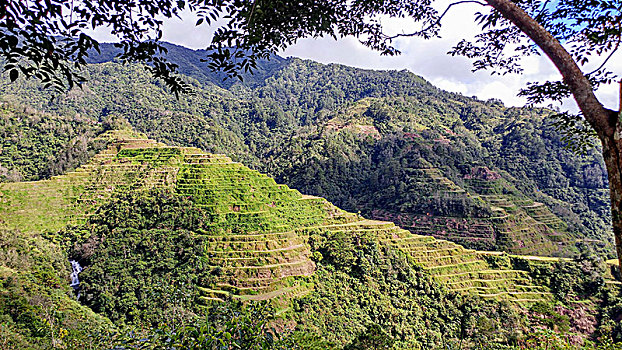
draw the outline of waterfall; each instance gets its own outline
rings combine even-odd
[[[71,278],[71,282],[70,286],[77,292],[77,299],[81,298],[80,297],[80,293],[78,289],[79,289],[80,283],[79,278],[79,274],[83,269],[80,264],[76,261],[74,260],[70,260],[70,261],[72,268],[72,272],[70,276]]]

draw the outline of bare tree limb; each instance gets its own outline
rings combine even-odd
[[[604,67],[619,48],[621,43],[622,37],[618,37],[615,48],[612,51],[608,56],[602,63],[598,68],[587,74],[585,75],[588,76],[597,72]]]
[[[537,18],[544,14],[544,11],[545,13],[547,7],[550,2],[550,0],[546,0],[542,6],[541,10],[540,11],[534,18]]]
[[[404,33],[398,34],[391,36],[387,36],[383,39],[388,40],[392,40],[401,37],[407,37],[420,36],[424,33],[431,29],[440,24],[441,21],[451,8],[456,5],[464,4],[469,3],[473,3],[478,4],[482,6],[489,6],[485,3],[480,1],[474,0],[463,0],[459,1],[449,4],[448,6],[435,22],[431,24],[427,27],[420,30],[416,32],[410,33]]]

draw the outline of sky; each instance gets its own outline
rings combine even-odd
[[[383,56],[359,43],[357,39],[351,37],[338,40],[327,38],[299,40],[296,44],[279,53],[283,57],[291,56],[326,63],[335,63],[367,69],[396,70],[406,69],[424,78],[440,88],[485,100],[492,98],[501,99],[507,106],[522,106],[527,102],[516,94],[529,82],[535,81],[558,80],[561,76],[546,57],[529,57],[523,60],[524,73],[520,75],[493,76],[487,71],[472,72],[472,62],[468,58],[447,55],[448,51],[462,39],[473,38],[480,30],[474,22],[474,13],[482,8],[475,4],[463,4],[452,8],[442,21],[441,38],[426,40],[418,38],[401,38],[394,43],[403,54],[394,57]],[[208,44],[215,28],[204,25],[195,27],[196,17],[186,12],[181,19],[167,20],[163,28],[163,40],[195,49],[204,49]],[[606,107],[617,110],[619,106],[619,84],[600,87],[597,95]],[[403,19],[385,19],[383,24],[389,33],[408,32],[415,28],[413,24]],[[622,52],[618,52],[610,61],[609,67],[622,76]],[[573,100],[567,100],[559,107],[563,110],[578,111]],[[98,40],[111,41],[112,37],[99,31],[95,36]],[[439,11],[443,11],[448,1],[440,1],[438,7]],[[595,59],[593,66],[598,66],[602,59]]]

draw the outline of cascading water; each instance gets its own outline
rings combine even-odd
[[[79,274],[83,269],[80,264],[76,261],[74,260],[70,260],[70,261],[72,268],[72,272],[70,276],[71,278],[71,283],[70,285],[74,290],[77,294],[77,299],[80,299],[79,285],[80,287]]]

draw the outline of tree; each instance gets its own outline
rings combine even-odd
[[[622,267],[622,112],[606,109],[593,93],[601,84],[610,83],[617,77],[606,66],[622,41],[622,2],[618,0],[460,0],[452,1],[442,13],[434,9],[435,0],[371,0],[361,1],[339,0],[167,0],[155,2],[144,0],[42,0],[26,2],[13,0],[0,7],[0,55],[4,60],[4,69],[13,81],[20,75],[39,79],[47,86],[53,86],[60,90],[83,81],[78,71],[85,65],[89,49],[98,49],[98,43],[83,31],[107,25],[120,40],[117,45],[122,49],[119,59],[126,62],[145,62],[156,77],[162,78],[174,93],[186,92],[190,89],[175,73],[177,67],[164,58],[165,49],[157,42],[161,37],[162,18],[178,17],[183,10],[190,10],[200,16],[196,25],[211,24],[220,19],[227,21],[214,34],[206,60],[212,69],[224,71],[231,77],[240,77],[240,72],[253,70],[258,59],[265,58],[305,37],[330,36],[334,37],[355,36],[364,44],[387,55],[400,54],[392,44],[398,37],[415,36],[428,39],[438,36],[444,15],[455,6],[469,3],[481,5],[483,11],[476,14],[475,20],[483,29],[474,41],[460,41],[449,54],[473,58],[474,70],[487,69],[500,74],[521,72],[521,58],[543,52],[561,73],[561,81],[529,83],[521,92],[531,102],[557,101],[572,95],[581,111],[580,115],[559,114],[557,122],[568,141],[582,145],[582,135],[595,134],[600,139],[609,179],[613,228],[618,256]],[[384,16],[409,18],[420,25],[420,29],[411,33],[385,34],[380,18]],[[587,73],[584,68],[594,59],[603,60],[597,69]]]
[[[187,322],[176,322],[162,324],[158,327],[147,330],[132,330],[131,332],[114,334],[109,341],[111,348],[120,350],[179,349],[223,350],[236,349],[258,350],[279,349],[298,349],[295,339],[284,332],[281,334],[271,327],[269,322],[274,316],[274,308],[266,302],[252,302],[246,306],[237,301],[227,301],[219,305],[212,305],[204,318],[193,319]]]

